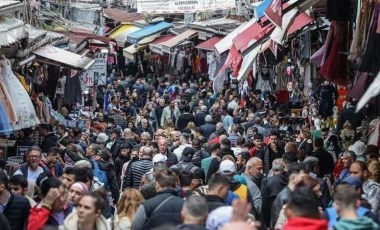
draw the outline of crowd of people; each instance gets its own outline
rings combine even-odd
[[[24,156],[24,163],[14,170],[0,171],[0,229],[22,230],[59,229],[71,230],[150,229],[216,230],[221,229],[305,229],[312,230],[333,229],[340,230],[363,229],[370,230],[379,228],[380,206],[380,173],[379,148],[375,145],[366,144],[362,133],[358,131],[347,149],[342,145],[342,135],[345,131],[320,127],[320,121],[317,114],[297,119],[289,115],[290,105],[276,103],[275,97],[269,92],[254,91],[239,95],[238,91],[229,89],[218,95],[211,94],[212,84],[195,82],[176,85],[162,81],[149,85],[142,79],[110,79],[111,83],[103,93],[110,95],[110,103],[105,103],[100,95],[89,129],[70,128],[63,125],[42,124],[36,129],[43,138],[37,145],[31,137],[33,129],[20,129],[14,149],[18,146],[29,146]],[[358,115],[346,116],[356,102],[349,102],[342,112],[347,118],[339,117],[338,124],[358,119]],[[68,109],[64,107],[60,110],[66,118],[70,120]],[[84,101],[92,106],[91,97]]]

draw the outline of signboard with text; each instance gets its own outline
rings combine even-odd
[[[107,53],[102,53],[100,52],[96,54],[95,59],[94,57],[95,62],[87,71],[83,73],[83,85],[86,87],[101,85],[106,85],[107,71]]]
[[[235,0],[137,0],[137,11],[140,13],[161,14],[172,13],[184,13],[189,12],[193,13],[197,12],[212,11],[230,9],[236,7]]]

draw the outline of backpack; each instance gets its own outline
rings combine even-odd
[[[195,172],[195,169],[193,168],[197,168],[197,166],[193,165],[195,164],[189,163],[184,169],[183,166],[181,163],[179,163],[176,165],[180,171],[184,171],[187,170],[193,172],[192,169],[194,169]]]
[[[96,177],[99,181],[99,182],[103,183],[103,187],[107,190],[108,190],[108,181],[107,177],[106,172],[100,169],[99,166],[98,162],[94,161],[93,160],[94,166],[93,173],[95,178]]]
[[[208,153],[203,151],[204,150],[199,150],[195,152],[192,157],[191,162],[191,163],[200,168],[201,166],[201,162],[204,158],[209,157],[209,154]]]

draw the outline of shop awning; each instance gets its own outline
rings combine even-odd
[[[171,39],[175,36],[173,35],[165,35],[167,36],[162,36],[156,39],[152,42],[149,45],[150,50],[155,53],[157,53],[163,55],[163,53],[161,43],[162,43]]]
[[[310,24],[314,21],[314,18],[313,18],[309,16],[305,13],[302,13],[297,16],[292,24],[289,29],[287,33],[288,36],[300,30],[306,26]]]
[[[232,40],[239,34],[244,31],[252,20],[255,20],[253,19],[249,22],[245,22],[238,27],[233,31],[226,36],[217,43],[215,45],[215,49],[219,55],[228,50],[231,49],[232,45],[233,45]]]
[[[138,45],[132,44],[134,45],[131,45],[123,49],[123,54],[126,59],[133,60],[135,59],[134,55],[138,52],[148,47],[148,45],[147,44],[143,45]]]
[[[195,48],[200,49],[201,49],[209,51],[214,51],[215,49],[215,44],[219,42],[222,38],[223,37],[215,36],[197,45]]]
[[[189,29],[179,34],[171,39],[166,41],[162,43],[161,44],[163,52],[168,53],[170,53],[173,48],[177,46],[183,42],[188,40],[192,38],[198,34],[198,32],[197,30]]]
[[[137,31],[141,29],[141,28],[130,24],[126,24],[119,27],[117,29],[110,33],[109,38],[113,39],[112,38],[116,41],[118,46],[123,47],[124,47],[125,43],[127,40],[128,35]]]
[[[95,62],[94,60],[87,57],[76,54],[50,45],[46,45],[35,50],[33,52],[37,57],[39,61],[52,64],[59,63],[73,69],[87,70],[90,66],[94,64]]]
[[[219,71],[219,73],[223,72],[229,67],[238,59],[241,57],[241,54],[240,54],[235,46],[236,45],[232,45],[232,46],[229,52],[225,62]]]
[[[254,7],[254,12],[255,18],[259,19],[265,16],[264,13],[265,11],[269,6],[271,4],[272,0],[265,0],[261,2],[258,6]]]
[[[9,45],[25,37],[26,37],[27,34],[24,26],[24,22],[18,19],[1,16],[0,19],[0,46],[4,46]]]
[[[155,39],[159,38],[159,36],[161,35],[157,34],[155,35],[154,35],[144,38],[137,43],[129,46],[124,49],[123,50],[123,54],[125,58],[132,60],[134,60],[134,55],[138,52],[145,49],[149,46],[149,44],[155,41]]]
[[[171,23],[164,22],[160,22],[156,24],[152,24],[145,27],[128,35],[127,38],[127,42],[132,43],[136,43],[142,39],[149,36],[162,32],[167,29],[173,26],[172,25]]]
[[[262,26],[259,22],[255,23],[249,27],[235,38],[234,40],[233,38],[233,43],[236,47],[238,51],[242,53],[248,48],[253,45],[258,41],[262,39],[268,35],[275,29],[274,25],[270,23],[265,26]],[[264,21],[269,20],[265,18],[261,21]]]
[[[243,61],[240,68],[237,79],[239,81],[246,78],[247,77],[250,70],[261,49],[261,45],[259,45],[251,51],[246,55],[243,57]]]

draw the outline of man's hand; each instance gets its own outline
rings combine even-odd
[[[56,200],[60,195],[60,194],[57,188],[51,188],[43,200],[43,205],[47,205],[46,206],[51,208],[54,203]]]

